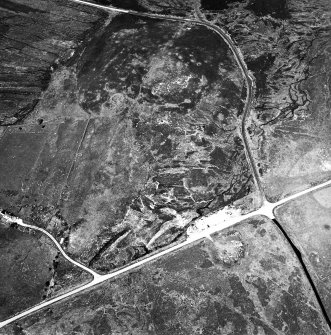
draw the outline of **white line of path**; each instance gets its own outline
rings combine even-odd
[[[205,229],[192,230],[185,242],[180,243],[162,251],[158,252],[135,263],[106,275],[99,275],[90,269],[75,261],[65,254],[60,245],[51,234],[41,228],[32,226],[24,223],[21,219],[5,214],[1,214],[4,219],[10,222],[15,223],[21,226],[41,231],[51,238],[58,248],[63,256],[69,261],[95,276],[92,281],[84,285],[64,294],[43,302],[0,323],[1,328],[21,318],[38,311],[57,302],[93,287],[101,283],[140,267],[145,264],[155,260],[163,256],[204,238],[211,238],[210,235],[217,232],[235,225],[247,219],[258,216],[265,216],[270,219],[274,218],[274,209],[279,206],[289,201],[303,196],[310,193],[331,185],[331,180],[321,184],[287,197],[275,203],[265,202],[261,208],[250,213],[242,215],[234,215],[227,211],[222,210],[203,218],[196,220],[201,222],[200,227],[205,227]]]
[[[52,241],[56,246],[63,257],[73,264],[79,267],[85,271],[93,275],[94,279],[100,277],[100,275],[89,268],[78,262],[74,260],[65,253],[60,244],[54,237],[54,236],[45,230],[39,227],[31,225],[24,223],[22,219],[8,214],[5,212],[0,210],[0,218],[6,222],[9,223],[15,223],[20,226],[31,229],[39,231],[47,235]]]
[[[326,187],[331,185],[331,180],[328,181],[286,197],[274,203],[265,200],[260,208],[256,210],[246,214],[242,214],[239,210],[230,206],[226,208],[211,214],[208,216],[198,219],[194,222],[194,226],[189,227],[187,232],[188,234],[188,238],[193,241],[197,239],[196,236],[200,239],[203,235],[205,237],[216,232],[234,225],[243,220],[250,218],[254,216],[261,215],[268,217],[270,219],[275,219],[274,213],[275,209],[281,205],[301,197],[305,195]]]
[[[235,225],[244,220],[260,215],[266,216],[271,219],[274,218],[274,209],[280,205],[309,193],[330,185],[331,185],[331,180],[285,198],[275,203],[271,203],[265,200],[262,205],[258,210],[245,214],[243,214],[239,211],[230,207],[207,216],[195,221],[195,226],[188,230],[188,237],[186,241],[154,254],[130,265],[106,275],[100,275],[82,264],[71,259],[63,250],[61,246],[51,234],[41,228],[24,223],[22,219],[11,216],[7,214],[1,214],[2,218],[9,222],[15,223],[21,226],[40,231],[46,234],[55,244],[64,258],[89,273],[93,275],[93,281],[64,294],[43,302],[0,323],[1,328],[21,318],[74,295],[120,275],[130,271],[174,251],[203,238],[211,238],[210,235],[214,233]],[[91,6],[101,9],[122,13],[137,14],[132,11],[99,5],[80,0],[70,0],[73,2]],[[177,20],[190,22],[208,26],[217,33],[220,33],[220,28],[217,29],[209,24],[189,19],[160,15],[145,15],[151,17]],[[229,37],[223,30],[221,35],[233,51],[238,63],[243,63],[240,56],[228,40]],[[243,70],[247,70],[246,67],[239,66]],[[251,81],[248,71],[246,73]]]
[[[331,180],[329,180],[312,187],[294,194],[286,197],[274,203],[269,203],[270,205],[268,206],[272,206],[276,207],[281,205],[289,201],[313,192],[323,188],[331,185]]]

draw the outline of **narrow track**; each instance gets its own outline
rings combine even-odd
[[[124,267],[106,275],[101,275],[80,263],[75,261],[68,256],[53,236],[44,229],[24,223],[22,219],[0,212],[0,218],[8,222],[17,224],[21,226],[40,231],[46,234],[54,243],[65,258],[73,264],[93,275],[93,280],[87,284],[84,285],[64,294],[43,302],[16,315],[0,323],[1,328],[19,319],[53,304],[87,290],[103,282],[128,272],[143,265],[190,244],[204,238],[210,238],[212,233],[222,230],[237,224],[247,219],[260,215],[268,217],[270,219],[274,219],[274,212],[275,208],[287,202],[328,186],[331,186],[331,180],[315,186],[287,197],[277,202],[273,203],[268,202],[264,195],[261,182],[254,162],[252,153],[249,146],[246,130],[246,123],[252,103],[254,90],[254,82],[248,70],[240,52],[236,47],[231,38],[224,30],[208,22],[192,19],[156,14],[150,14],[99,5],[80,0],[69,0],[72,2],[90,6],[112,12],[131,14],[140,16],[174,21],[187,22],[207,27],[221,36],[231,49],[245,79],[247,88],[247,96],[243,116],[241,129],[248,160],[252,170],[256,184],[260,193],[262,201],[262,205],[259,209],[244,215],[227,213],[222,210],[201,218],[195,222],[206,229],[191,231],[186,241],[150,255],[133,264]]]
[[[241,71],[246,83],[247,92],[241,125],[241,131],[248,162],[252,171],[256,186],[261,198],[262,203],[266,200],[260,178],[254,162],[253,155],[248,142],[248,138],[246,130],[246,125],[254,95],[255,82],[248,69],[240,51],[236,46],[230,35],[223,29],[207,21],[202,17],[201,13],[197,13],[200,19],[196,19],[186,18],[170,15],[143,13],[137,11],[121,9],[109,6],[100,5],[81,0],[69,0],[76,3],[77,3],[94,7],[110,12],[124,13],[144,17],[167,20],[169,21],[186,22],[198,25],[203,26],[213,31],[221,37],[226,42],[233,54],[236,62]]]
[[[39,231],[43,233],[49,237],[58,249],[64,258],[76,266],[80,267],[83,270],[91,274],[95,278],[101,277],[100,276],[100,275],[94,271],[80,263],[74,260],[65,253],[60,244],[50,233],[43,229],[39,227],[27,224],[23,222],[23,220],[17,217],[11,215],[0,209],[0,218],[4,221],[8,223],[14,223],[22,227],[31,229]]]
[[[326,182],[281,200],[275,203],[266,203],[259,209],[248,214],[232,217],[231,216],[224,218],[222,211],[220,211],[211,215],[200,219],[207,228],[202,231],[197,231],[191,234],[186,241],[173,246],[169,248],[151,255],[133,264],[124,267],[106,275],[101,275],[97,274],[92,270],[74,261],[68,256],[65,253],[61,247],[49,233],[40,228],[25,224],[21,219],[5,214],[0,214],[4,220],[26,227],[39,230],[49,236],[58,247],[61,253],[69,261],[92,274],[94,278],[91,282],[64,294],[43,302],[28,309],[0,323],[0,328],[1,328],[19,319],[53,304],[66,298],[76,295],[76,294],[87,290],[103,282],[124,274],[129,272],[145,264],[153,261],[165,255],[175,251],[204,238],[211,239],[210,235],[215,232],[222,230],[237,224],[247,219],[257,216],[264,216],[274,220],[274,215],[273,213],[275,208],[289,201],[331,185],[331,180]]]

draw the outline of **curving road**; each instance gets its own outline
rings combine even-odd
[[[202,21],[205,19],[197,20],[165,15],[141,13],[134,11],[120,9],[94,4],[80,0],[70,0],[70,1],[95,7],[108,11],[115,11],[121,13],[126,13],[153,18],[170,20],[175,21],[188,22],[204,26],[214,31],[224,39],[232,51],[237,63],[240,67],[245,79],[247,88],[247,94],[241,128],[243,138],[247,156],[255,179],[256,184],[261,194],[262,203],[259,209],[247,214],[233,213],[222,210],[201,218],[196,221],[196,226],[203,228],[190,231],[186,241],[150,255],[132,264],[105,275],[100,275],[87,267],[71,259],[64,251],[61,246],[52,235],[45,230],[25,223],[19,218],[12,216],[0,211],[0,218],[9,223],[16,223],[21,226],[40,231],[47,235],[54,243],[65,258],[73,264],[93,275],[93,280],[86,284],[71,291],[43,302],[8,319],[0,323],[1,328],[21,318],[64,299],[95,286],[105,281],[131,270],[183,247],[188,244],[203,238],[209,238],[212,233],[219,231],[234,225],[246,219],[259,215],[266,216],[271,219],[274,218],[274,211],[276,207],[306,194],[331,185],[331,180],[321,184],[287,197],[275,203],[268,202],[265,198],[257,170],[254,164],[253,157],[249,145],[245,126],[250,110],[252,103],[254,91],[254,81],[248,70],[241,54],[228,34],[222,29],[208,22]]]
[[[5,211],[0,209],[0,217],[4,222],[11,223],[15,223],[20,226],[31,229],[39,231],[43,233],[49,237],[55,245],[64,258],[76,266],[80,267],[83,270],[89,273],[95,278],[99,277],[100,275],[94,271],[80,263],[74,260],[65,253],[60,244],[53,236],[53,235],[48,232],[42,228],[24,223],[22,219],[19,218],[6,213]]]
[[[147,13],[142,13],[137,11],[121,9],[109,6],[95,4],[82,0],[69,0],[73,2],[97,8],[110,12],[114,12],[130,14],[137,16],[181,22],[187,22],[205,27],[213,31],[221,37],[226,42],[233,54],[237,64],[241,71],[246,83],[247,92],[242,121],[241,126],[241,131],[245,149],[247,159],[249,164],[259,193],[261,198],[261,204],[266,201],[262,185],[253,157],[248,141],[248,136],[246,130],[246,122],[250,112],[254,95],[255,82],[247,67],[240,50],[236,46],[230,35],[223,29],[207,21],[200,12],[196,10],[197,15],[200,19],[185,18],[171,15],[167,15]]]

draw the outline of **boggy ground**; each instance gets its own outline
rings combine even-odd
[[[226,47],[219,38],[202,28],[160,21],[135,19],[124,15],[111,23],[85,50],[79,62],[59,69],[53,75],[51,84],[32,114],[21,124],[1,129],[0,204],[29,222],[46,228],[60,241],[67,252],[99,271],[106,271],[130,262],[159,247],[165,246],[180,238],[191,220],[243,197],[246,207],[252,205],[250,197],[251,183],[238,130],[245,93],[242,79]],[[272,222],[261,217],[227,230],[199,243],[113,281],[107,282],[73,299],[56,304],[1,330],[3,334],[101,333],[142,334],[212,334],[216,332],[243,334],[326,334],[328,330],[311,288],[294,253]],[[260,1],[240,2],[226,1],[219,9],[222,22],[235,38],[257,80],[257,106],[248,129],[253,139],[262,137],[260,130],[281,122],[305,121],[315,131],[307,137],[316,138],[317,129],[322,132],[321,139],[305,141],[301,146],[297,127],[287,129],[296,146],[294,155],[278,155],[277,146],[267,160],[258,161],[264,144],[256,149],[255,156],[268,198],[274,200],[325,178],[320,172],[328,169],[328,133],[325,86],[327,59],[325,16],[322,3],[310,7],[303,1],[301,10],[294,2],[270,2],[268,7]],[[328,256],[327,239],[329,210],[327,193],[320,192],[301,201],[282,207],[276,213],[285,229],[291,237],[301,251],[310,255],[304,259],[326,308],[329,313]],[[26,243],[39,246],[46,263],[58,254],[48,257],[47,242],[38,243],[22,238],[20,234],[10,233],[9,256],[16,255],[14,263],[9,257],[1,264],[14,264],[10,271],[5,271],[6,292],[11,292],[11,284],[25,299],[23,305],[16,296],[9,302],[5,295],[5,317],[54,294],[55,269],[40,270],[31,292],[22,286],[19,260],[26,257],[29,271],[39,267],[26,251]],[[272,163],[285,164],[311,148],[317,171],[316,175],[309,173],[309,164],[301,162],[282,182],[276,169],[276,183],[264,177]],[[261,101],[270,102],[279,93],[280,81],[288,98],[280,115],[275,117]],[[269,69],[276,60],[283,71],[276,86],[271,85]],[[78,283],[66,268],[61,292]],[[277,137],[275,128],[270,128],[270,143],[277,145],[289,137]],[[303,207],[318,211],[319,220],[303,212]],[[285,48],[294,58],[294,63],[287,69]],[[315,155],[322,143],[324,159],[317,160]],[[303,220],[308,233],[303,233],[298,224],[298,217]],[[302,74],[305,78],[291,85],[288,80],[299,79]],[[315,108],[323,108],[315,121]],[[206,34],[213,43],[204,43]],[[28,278],[35,278],[35,273],[28,272]],[[207,0],[201,8],[209,9]],[[307,28],[308,33],[297,40]],[[314,16],[320,19],[312,24]]]
[[[330,265],[331,257],[330,241],[331,237],[331,226],[330,222],[331,210],[331,187],[328,187],[299,198],[283,205],[276,209],[276,215],[277,219],[301,253],[304,261],[308,269],[317,289],[329,318],[331,318],[331,284],[330,280],[331,274],[331,269]]]
[[[90,275],[79,268],[73,265],[62,257],[53,243],[50,239],[40,232],[30,231],[14,225],[10,225],[0,221],[0,320],[2,321],[44,300],[66,292],[72,289],[72,287],[82,285],[92,279]]]
[[[69,334],[156,334],[160,335],[227,334],[245,335],[262,334],[321,335],[330,333],[328,329],[311,288],[293,251],[282,234],[273,222],[263,217],[256,217],[211,236],[213,241],[204,239],[116,279],[108,281],[71,299],[54,304],[46,310],[40,311],[0,330],[0,334],[60,335]]]
[[[253,3],[249,5],[238,2],[235,7],[221,11],[218,15],[210,15],[210,19],[226,28],[242,50],[249,69],[254,73],[256,80],[256,101],[248,127],[252,140],[251,147],[255,148],[254,153],[268,200],[275,201],[283,196],[302,190],[331,177],[330,130],[330,74],[327,70],[330,66],[330,2],[321,0],[315,2],[290,0],[286,2],[278,2],[277,7],[260,7]]]
[[[285,196],[299,191],[330,178],[331,174],[330,131],[330,59],[330,2],[324,0],[312,1],[290,1],[242,1],[232,2],[231,6],[218,11],[214,9],[213,11],[202,9],[208,19],[226,29],[241,49],[248,67],[254,74],[256,81],[255,103],[247,127],[251,137],[251,146],[267,198],[271,201],[275,201]]]
[[[64,247],[71,256],[99,271],[105,272],[128,263],[160,247],[166,246],[181,237],[192,220],[244,197],[246,207],[254,206],[254,200],[250,196],[253,186],[239,129],[246,92],[243,79],[228,47],[220,37],[203,27],[179,23],[121,15],[112,20],[105,30],[99,32],[82,54],[78,62],[70,67],[62,67],[54,74],[50,85],[32,114],[19,126],[9,127],[2,137],[3,175],[0,194],[1,205],[32,223],[47,229],[59,240],[64,239]]]
[[[219,208],[248,194],[252,185],[238,128],[243,105],[242,97],[244,93],[241,75],[224,42],[217,36],[204,28],[137,18],[127,15],[114,20],[104,33],[87,48],[80,61],[77,71],[77,79],[80,92],[80,102],[84,109],[93,115],[82,146],[80,159],[69,180],[68,196],[63,204],[63,215],[70,225],[76,226],[72,229],[68,251],[77,255],[91,266],[105,271],[134,259],[158,247],[167,245],[181,235],[190,221],[205,212]],[[96,247],[103,252],[90,258]]]

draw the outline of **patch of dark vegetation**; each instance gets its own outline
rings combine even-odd
[[[273,65],[275,60],[275,56],[269,53],[268,54],[264,54],[257,58],[252,60],[247,61],[247,65],[250,70],[254,72],[254,75],[256,79],[256,93],[258,97],[267,93],[267,72]]]
[[[13,325],[13,329],[14,335],[25,335],[24,329],[22,327],[19,323],[14,323]]]
[[[230,4],[240,2],[240,0],[239,1],[233,0],[201,0],[201,7],[203,10],[207,10],[214,11],[223,10],[228,8]]]
[[[0,40],[2,39],[3,35],[7,33],[10,27],[8,24],[0,23]]]
[[[186,32],[180,37],[174,41],[174,45],[183,59],[188,65],[191,71],[200,75],[204,75],[209,81],[214,82],[219,76],[217,69],[221,62],[223,67],[231,67],[227,53],[228,48],[223,40],[214,32],[208,32],[208,38],[206,38],[206,27],[193,27],[188,31]],[[195,48],[191,48],[194,44]]]
[[[287,5],[287,0],[251,0],[246,8],[253,11],[257,16],[265,16],[269,15],[275,18],[280,19],[288,19],[290,18],[290,14]]]
[[[27,14],[32,13],[45,13],[45,12],[36,8],[35,8],[21,4],[16,1],[4,0],[2,0],[0,6],[0,10],[3,9],[10,11],[23,13]]]

